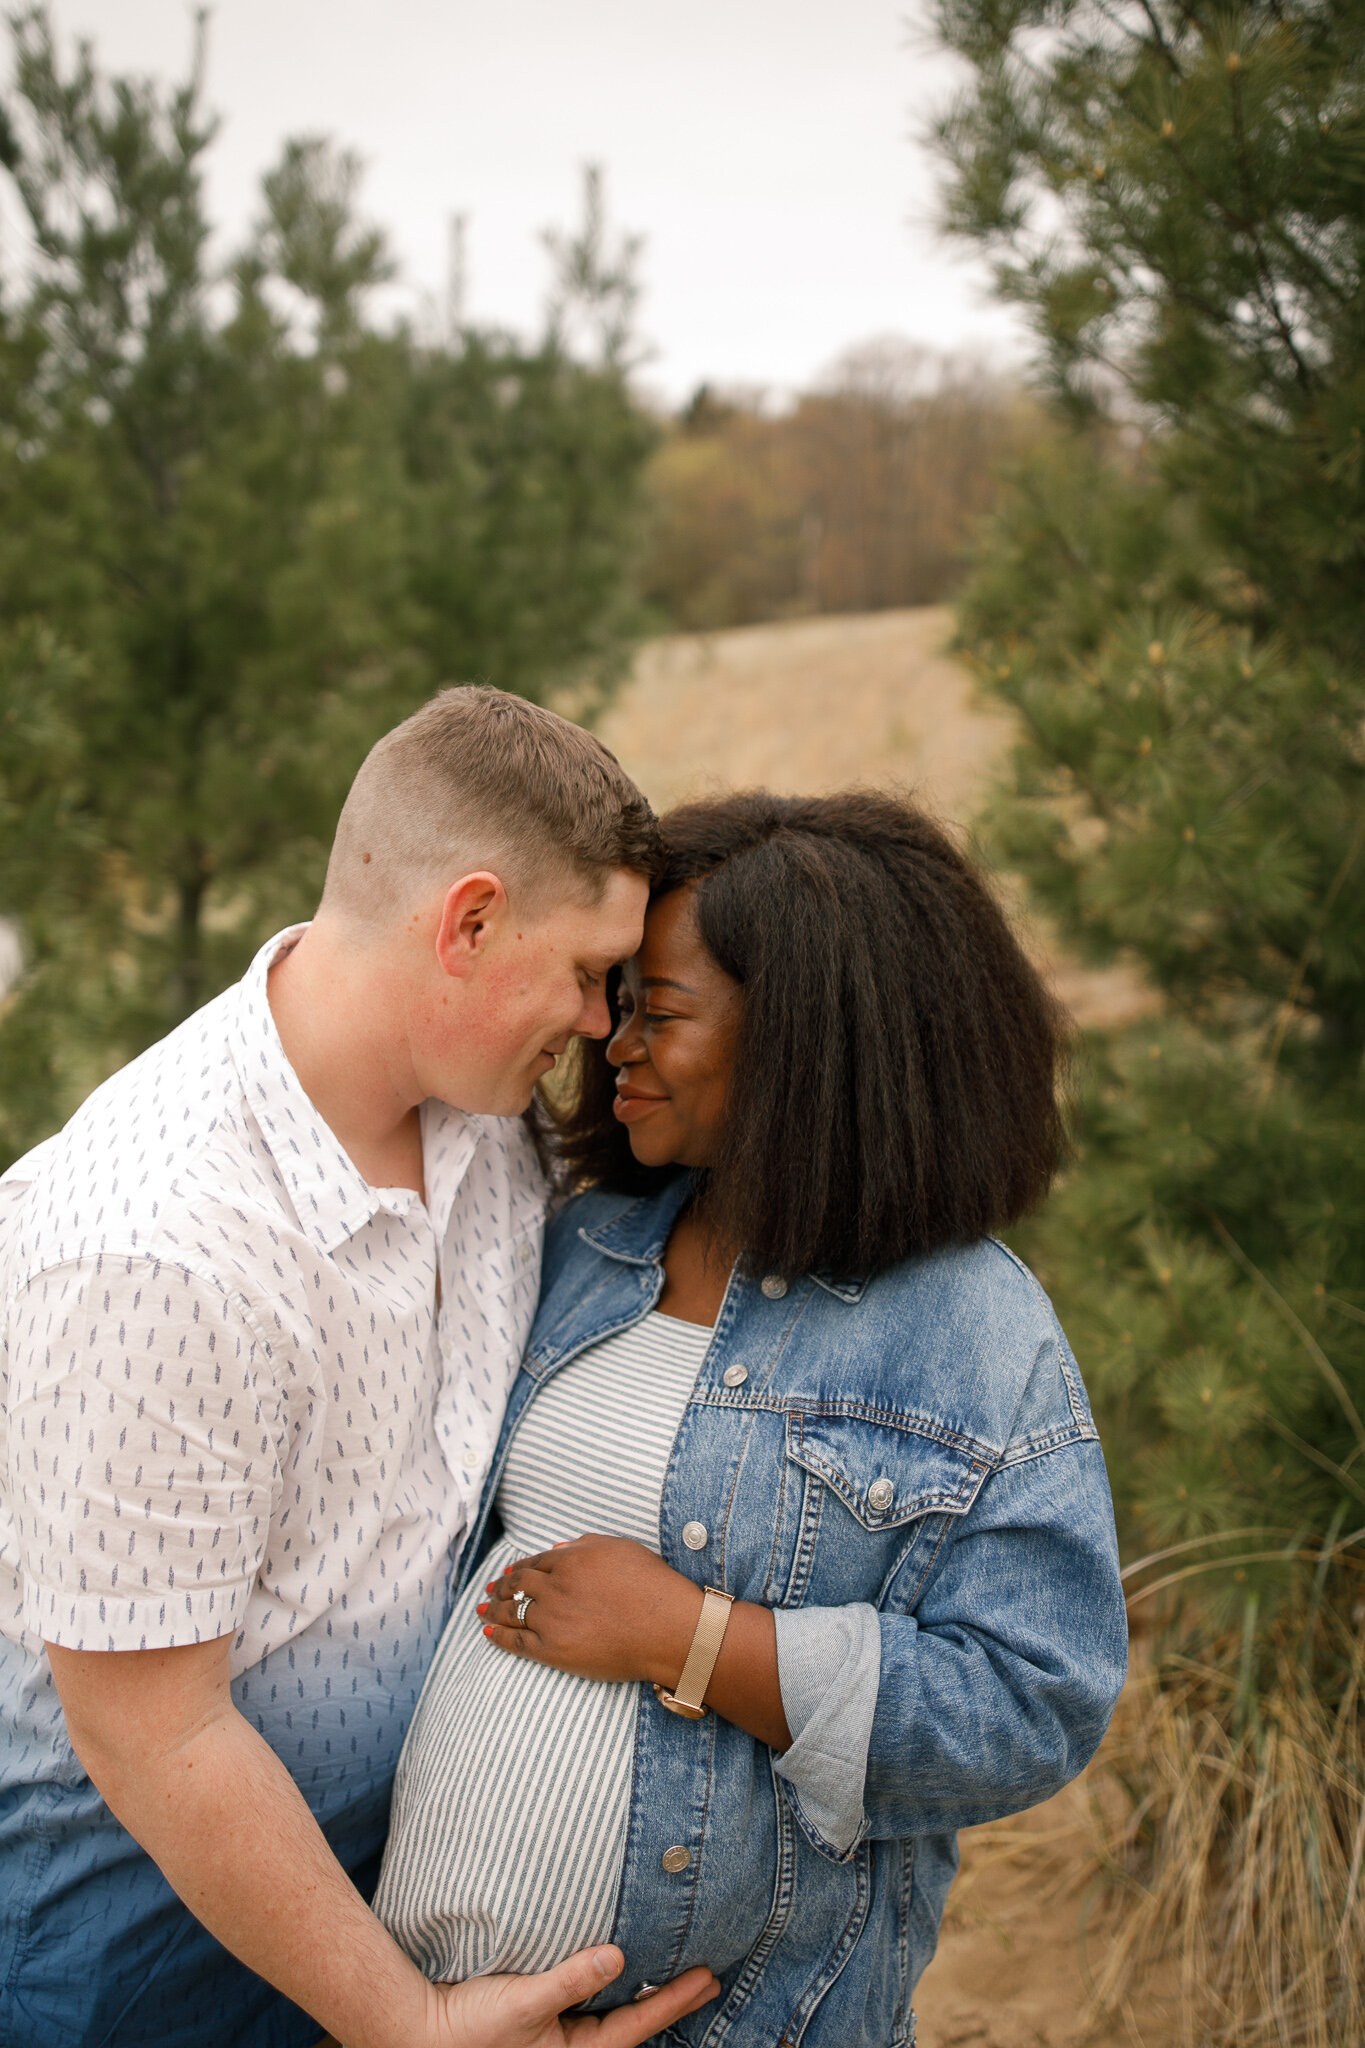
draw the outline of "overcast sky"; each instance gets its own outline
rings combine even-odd
[[[674,401],[704,378],[787,389],[800,386],[848,344],[893,331],[941,350],[979,349],[1008,360],[1021,352],[1014,318],[990,303],[982,270],[933,236],[934,164],[913,139],[918,125],[951,88],[952,74],[915,31],[916,0],[416,0],[218,0],[211,13],[208,99],[225,117],[207,169],[212,215],[234,236],[252,216],[257,181],[287,135],[328,133],[358,150],[366,163],[365,207],[390,233],[409,301],[445,293],[451,214],[467,215],[467,315],[475,321],[534,329],[548,271],[537,231],[575,219],[581,164],[590,158],[604,166],[613,221],[646,235],[640,327],[654,351],[645,379]],[[104,66],[179,78],[189,61],[192,9],[184,0],[53,0],[62,34],[92,36]]]

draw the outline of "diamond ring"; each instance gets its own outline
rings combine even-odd
[[[533,1597],[524,1590],[519,1590],[514,1597],[514,1608],[517,1626],[522,1628],[526,1628],[526,1615],[529,1608],[533,1603]]]

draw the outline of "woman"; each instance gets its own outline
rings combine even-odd
[[[932,1952],[956,1857],[955,1831],[1044,1800],[1082,1768],[1102,1736],[1124,1675],[1126,1637],[1109,1491],[1080,1376],[1044,1294],[991,1236],[1042,1198],[1060,1153],[1057,1016],[980,878],[938,829],[906,803],[859,793],[809,801],[747,795],[680,808],[663,821],[669,860],[617,995],[619,1024],[606,1049],[586,1047],[580,1100],[561,1137],[565,1172],[577,1188],[548,1232],[541,1303],[473,1537],[464,1590],[428,1679],[398,1772],[390,1845],[375,1908],[433,1977],[537,1967],[591,1941],[619,1942],[628,1964],[604,2008],[703,1962],[721,1977],[721,1998],[673,2028],[676,2041],[881,2048],[913,2040],[911,1991]]]

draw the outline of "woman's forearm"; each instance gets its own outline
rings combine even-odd
[[[785,1750],[792,1742],[781,1698],[775,1626],[771,1610],[756,1603],[736,1601],[731,1608],[725,1636],[704,1698],[711,1710],[778,1751]],[[693,1615],[685,1630],[674,1627],[666,1642],[651,1646],[647,1679],[671,1691],[678,1682],[700,1611],[700,1601],[688,1601],[682,1611]],[[683,1582],[693,1594],[698,1590]]]

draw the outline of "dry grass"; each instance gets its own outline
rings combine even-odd
[[[630,679],[597,728],[660,807],[716,787],[764,786],[791,793],[825,792],[863,779],[912,783],[945,817],[966,819],[978,805],[1013,736],[1012,717],[1001,705],[979,702],[971,675],[946,652],[955,620],[946,607],[922,607],[866,614],[824,617],[658,639],[642,647]]]
[[[1361,2048],[1365,2035],[1365,1725],[1361,1712],[1362,1642],[1350,1643],[1340,1704],[1330,1710],[1305,1686],[1301,1661],[1287,1654],[1273,1686],[1251,1693],[1234,1645],[1219,1646],[1219,1662],[1172,1660],[1158,1678],[1140,1667],[1098,1757],[1081,1780],[1035,1812],[963,1833],[961,1875],[950,1896],[939,1952],[916,1994],[923,2048],[1252,2048]]]
[[[1299,1658],[1285,1653],[1273,1684],[1258,1694],[1250,1689],[1233,1650],[1216,1663],[1181,1659],[1135,1686],[1108,1739],[1091,1801],[1091,1850],[1110,1892],[1104,1918],[1110,1932],[1093,1986],[1093,2012],[1141,2005],[1143,1984],[1165,1972],[1174,1989],[1173,2037],[1184,2048],[1352,2048],[1365,2041],[1365,1725],[1360,1702],[1365,1645],[1357,1638],[1346,1645],[1345,1683],[1333,1708],[1314,1695]]]

